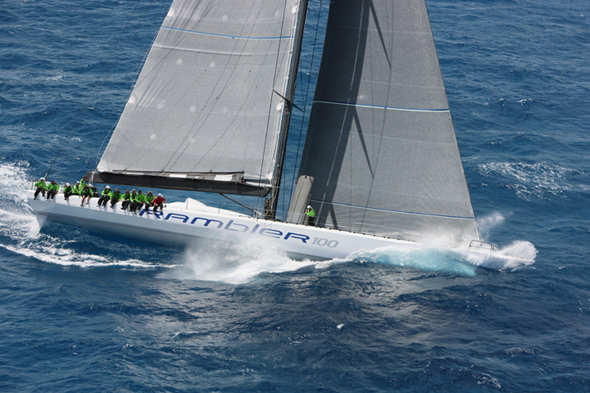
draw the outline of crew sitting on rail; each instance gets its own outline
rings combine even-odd
[[[109,201],[111,197],[111,193],[110,186],[107,185],[104,190],[103,190],[99,199],[97,203],[97,207],[102,207],[100,206],[106,207],[107,200],[108,201]]]
[[[38,182],[37,181],[34,185],[36,188],[36,190],[34,194],[34,199],[36,200],[39,193],[41,192],[43,197],[44,196],[47,189],[47,186],[45,182],[45,178],[43,177],[41,177]]]
[[[115,191],[112,192],[110,196],[111,200],[110,208],[114,208],[114,205],[120,200],[122,195],[118,188],[116,188]]]
[[[58,193],[60,187],[59,186],[53,179],[50,184],[47,187],[47,202],[50,199],[54,200],[54,196]]]
[[[72,194],[76,195],[80,195],[80,193],[82,189],[80,186],[80,182],[78,181],[72,188]]]
[[[70,185],[69,183],[65,183],[65,187],[63,189],[64,199],[67,200],[68,200],[69,196],[73,195],[74,194],[73,189]]]
[[[141,209],[141,207],[146,201],[146,195],[141,192],[143,191],[139,190],[132,203],[131,204],[130,208],[130,212],[135,213],[138,207]]]
[[[122,200],[122,205],[121,203],[122,210],[126,210],[129,205],[133,200],[132,201],[132,196],[128,189],[127,189],[125,193],[123,194],[121,198]]]
[[[152,206],[154,206],[154,202],[155,198],[151,191],[148,191],[147,196],[146,194],[146,199],[145,204],[144,202],[146,212],[149,211],[149,207]]]
[[[163,205],[166,201],[162,194],[160,192],[155,198],[153,202],[154,207],[153,210],[155,213],[159,207],[161,212],[162,210],[163,212]]]
[[[92,196],[93,196],[93,192],[91,188],[93,186],[90,184],[87,185],[86,184],[82,190],[81,190],[80,194],[82,197],[81,205],[79,206],[83,206],[85,201],[86,201],[86,204],[89,205],[89,202]]]

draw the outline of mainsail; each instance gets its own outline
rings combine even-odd
[[[317,225],[360,233],[422,241],[428,236],[445,236],[453,244],[464,244],[479,238],[452,122],[426,7],[423,0],[338,0],[331,2],[321,67],[299,174],[313,176],[312,203],[317,213]]]
[[[260,195],[265,195],[273,185],[280,132],[286,106],[290,105],[289,79],[299,11],[299,0],[199,0],[175,0],[170,8],[115,130],[98,166],[94,181],[133,185]]]

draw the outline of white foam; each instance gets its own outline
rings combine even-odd
[[[14,239],[26,238],[39,232],[39,226],[35,216],[27,202],[26,195],[27,190],[32,186],[32,181],[27,180],[26,170],[28,167],[28,163],[18,163],[14,164],[6,164],[0,165],[0,233]]]
[[[0,164],[0,234],[10,239],[7,244],[0,244],[0,246],[12,252],[45,262],[68,266],[92,267],[117,266],[151,268],[164,266],[171,267],[171,265],[163,265],[146,262],[134,258],[126,259],[108,258],[101,255],[97,255],[75,251],[71,248],[77,243],[76,236],[68,240],[61,239],[47,234],[39,234],[40,229],[37,219],[27,201],[26,194],[34,182],[27,176],[26,171],[28,167],[28,163]],[[71,234],[77,233],[74,229]]]
[[[302,261],[296,261],[289,258],[272,240],[252,237],[244,237],[240,243],[217,242],[211,241],[186,250],[183,259],[184,265],[163,274],[166,278],[185,279],[191,279],[220,282],[232,284],[241,284],[254,280],[260,273],[279,273],[297,270],[310,265],[316,265],[318,262]]]
[[[497,212],[495,212],[489,215],[476,219],[477,223],[478,230],[481,238],[485,239],[489,238],[491,231],[503,224],[506,218],[501,214]]]
[[[479,165],[478,171],[485,176],[501,176],[507,178],[507,181],[513,183],[508,186],[516,191],[516,195],[525,200],[543,199],[547,196],[558,195],[565,191],[577,190],[580,191],[587,191],[590,187],[584,183],[572,184],[568,178],[573,175],[580,174],[580,172],[576,170],[545,162],[530,164],[520,162],[516,163],[502,162],[493,162]]]
[[[136,259],[118,260],[110,260],[102,256],[83,253],[77,253],[70,250],[65,250],[52,247],[41,247],[35,248],[5,245],[0,246],[15,253],[36,259],[44,262],[51,263],[63,266],[94,267],[110,267],[115,266],[124,267],[145,268],[168,267],[173,267],[173,265],[150,264]]]

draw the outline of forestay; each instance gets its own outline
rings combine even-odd
[[[422,241],[428,236],[442,236],[455,246],[479,238],[449,109],[427,12],[424,0],[339,0],[331,2],[325,45],[300,172],[313,177],[312,202],[316,210],[318,225],[356,232]]]
[[[97,180],[134,185],[148,184],[159,187],[197,189],[266,195],[273,178],[285,94],[287,87],[299,0],[251,0],[175,0],[152,47],[128,102],[98,166]]]

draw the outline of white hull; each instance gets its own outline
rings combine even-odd
[[[387,247],[394,247],[399,250],[426,249],[427,245],[408,241],[378,237],[335,230],[266,220],[252,217],[231,211],[209,207],[193,199],[167,204],[162,213],[144,212],[132,213],[122,210],[120,202],[112,209],[108,202],[106,207],[97,207],[98,198],[92,198],[89,204],[81,207],[81,198],[73,195],[66,201],[63,194],[58,194],[53,201],[47,201],[41,196],[35,201],[30,190],[27,195],[30,204],[37,216],[41,227],[46,220],[154,243],[188,246],[204,241],[246,242],[254,237],[274,243],[292,258],[301,259],[322,260],[347,257],[353,253],[361,251],[370,251]],[[488,249],[474,252],[501,259],[514,258]],[[467,248],[455,250],[468,253]]]
[[[63,194],[57,194],[54,201],[47,201],[39,195],[38,199],[34,200],[32,190],[27,195],[30,204],[37,216],[41,226],[46,220],[85,228],[96,231],[130,237],[145,241],[186,246],[206,240],[237,242],[243,241],[249,236],[254,236],[274,242],[291,256],[300,259],[305,258],[317,260],[339,258],[345,258],[354,252],[361,250],[372,250],[383,247],[396,246],[403,248],[418,248],[420,244],[396,239],[389,239],[322,228],[265,220],[230,211],[209,207],[197,201],[188,198],[186,202],[176,202],[167,204],[162,213],[145,212],[131,213],[122,209],[118,202],[112,210],[109,202],[106,207],[97,207],[98,198],[92,198],[89,204],[81,207],[81,198],[73,195],[66,201]]]

